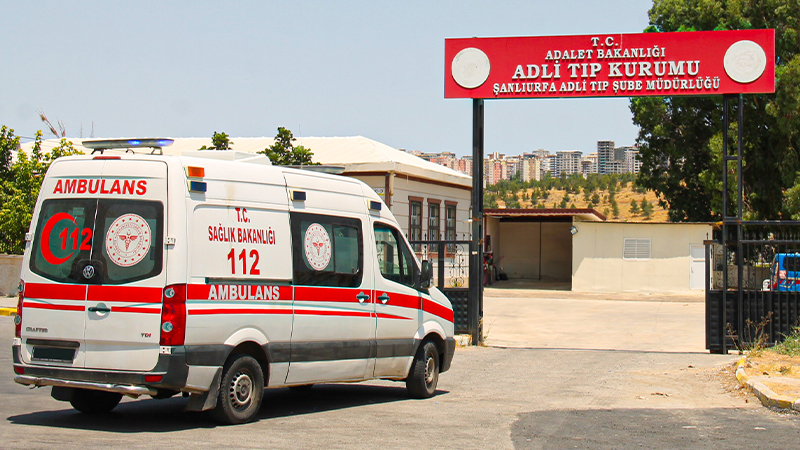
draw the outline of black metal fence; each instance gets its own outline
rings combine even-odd
[[[466,334],[470,332],[469,327],[469,261],[471,240],[415,240],[409,242],[414,248],[421,260],[429,260],[433,266],[434,282],[438,289],[444,293],[452,303],[454,313],[455,333],[460,334]]]
[[[723,248],[722,230],[715,230],[715,240],[706,242],[706,348],[713,353],[725,353],[730,349],[747,348],[757,344],[769,345],[779,342],[797,326],[800,319],[800,222],[743,222],[740,232],[735,226],[727,227],[728,234]]]

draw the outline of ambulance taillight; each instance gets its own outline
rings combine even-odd
[[[19,338],[21,335],[22,311],[23,304],[24,298],[24,281],[20,280],[18,288],[18,300],[16,314],[14,318],[15,328],[15,336]]]
[[[160,331],[160,345],[165,346],[179,346],[184,345],[186,326],[186,284],[179,284],[166,287],[163,292],[161,328]]]

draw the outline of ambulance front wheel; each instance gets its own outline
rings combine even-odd
[[[430,341],[425,341],[419,348],[415,356],[409,375],[406,380],[406,387],[411,397],[421,399],[433,397],[437,386],[440,366],[439,354],[436,345]]]
[[[76,388],[71,396],[70,403],[75,409],[83,413],[96,414],[109,412],[117,406],[121,400],[123,394],[93,390]]]
[[[237,424],[249,422],[254,419],[260,408],[264,387],[264,377],[260,364],[253,358],[243,354],[237,354],[231,356],[224,366],[222,377],[218,393],[217,407],[211,411],[213,418],[222,424]]]

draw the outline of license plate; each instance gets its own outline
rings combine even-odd
[[[38,347],[33,347],[32,359],[40,361],[65,362],[72,362],[75,356],[76,349],[70,348],[39,347]]]

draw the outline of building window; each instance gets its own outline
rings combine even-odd
[[[446,240],[451,241],[456,239],[456,204],[447,202],[446,205],[445,237]],[[455,244],[448,244],[447,251],[452,253],[455,249]]]
[[[428,211],[429,209],[428,232],[428,240],[437,240],[441,239],[440,232],[440,205],[437,201],[434,203],[429,200]]]
[[[623,259],[628,260],[649,260],[651,257],[651,238],[624,238],[623,255]]]
[[[417,241],[422,240],[422,199],[413,198],[409,198],[409,235],[408,237],[410,241]],[[421,247],[419,244],[413,244],[414,251],[420,251]]]

